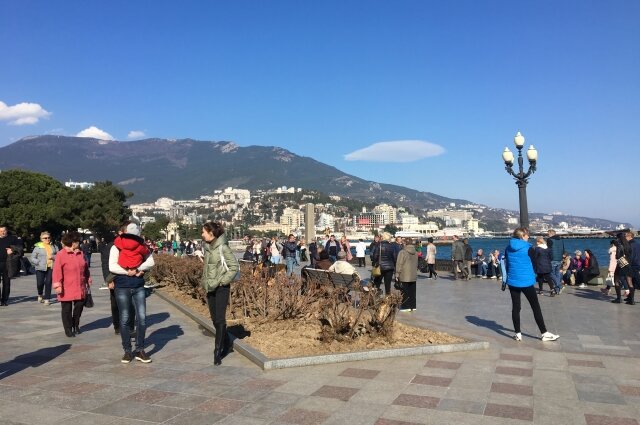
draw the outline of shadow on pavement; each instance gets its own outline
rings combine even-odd
[[[494,321],[479,318],[475,316],[465,316],[465,319],[470,323],[476,326],[486,328],[492,330],[501,335],[511,338],[513,337],[513,329],[508,329]],[[535,336],[522,333],[523,336],[528,336],[533,338],[537,338]]]
[[[170,341],[178,338],[179,336],[184,335],[182,328],[178,325],[171,325],[164,328],[157,329],[146,337],[146,342],[148,346],[153,344],[153,348],[146,353],[150,356],[162,350],[163,347]]]
[[[102,318],[86,324],[81,326],[81,330],[83,331],[87,331],[110,327],[112,324],[112,320],[110,316],[108,317]]]
[[[37,300],[37,296],[19,296],[17,297],[11,297],[9,300],[9,304],[17,304],[31,301],[36,302]]]
[[[166,312],[162,312],[160,313],[156,313],[149,315],[146,316],[146,326],[149,327],[149,326],[158,324],[166,320],[170,317],[170,314]]]
[[[14,374],[22,371],[29,367],[39,367],[61,355],[71,347],[71,344],[65,344],[53,347],[42,348],[35,351],[17,356],[13,359],[3,363],[0,363],[0,380],[4,379]]]

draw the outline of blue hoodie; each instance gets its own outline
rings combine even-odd
[[[521,239],[511,238],[505,252],[507,275],[507,283],[509,286],[522,288],[531,286],[535,284],[535,276],[531,259],[529,255],[529,251],[531,247],[529,243]]]

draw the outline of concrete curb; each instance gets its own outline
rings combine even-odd
[[[431,345],[401,348],[373,350],[358,352],[328,354],[324,355],[296,357],[290,358],[271,359],[234,336],[229,335],[234,351],[238,352],[264,370],[280,369],[286,368],[344,362],[399,357],[480,350],[488,349],[490,344],[484,341],[479,341],[455,344],[437,345]],[[210,321],[205,319],[187,307],[168,297],[160,291],[154,291],[156,295],[179,310],[200,325],[215,335],[215,330]]]

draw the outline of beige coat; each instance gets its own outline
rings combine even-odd
[[[416,282],[417,278],[417,274],[418,256],[414,245],[405,245],[403,249],[399,252],[396,263],[396,278],[401,282]]]

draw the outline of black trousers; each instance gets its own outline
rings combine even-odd
[[[11,285],[8,268],[6,264],[0,264],[0,278],[2,282],[0,293],[0,302],[7,303],[9,299]]]
[[[69,331],[74,327],[79,327],[80,318],[84,307],[84,300],[77,300],[75,301],[61,301],[61,313],[63,326],[65,331]]]
[[[435,276],[437,277],[437,273],[435,270],[435,264],[428,264],[429,277],[431,278]]]
[[[229,300],[230,290],[230,286],[219,286],[214,290],[207,293],[207,302],[211,319],[214,325],[226,324],[226,310]]]
[[[391,283],[393,276],[394,272],[393,268],[389,270],[381,270],[381,275],[374,278],[374,286],[379,290],[383,281],[384,281],[385,295],[389,295],[391,290]]]
[[[366,266],[365,257],[357,257],[358,263],[358,267],[362,267]]]
[[[48,267],[46,271],[36,270],[37,292],[39,296],[44,296],[45,301],[51,299],[52,279],[52,269]]]
[[[401,309],[416,309],[416,281],[412,282],[401,282],[402,288],[401,290],[402,294],[402,300]]]
[[[515,333],[521,333],[520,321],[521,301],[521,293],[525,295],[533,311],[534,317],[535,320],[541,333],[545,333],[547,331],[542,314],[537,295],[534,286],[533,285],[526,287],[515,287],[509,286],[509,289],[512,301],[512,317]]]
[[[550,289],[552,292],[555,288],[551,278],[550,273],[538,273],[536,276],[536,280],[538,284],[539,290],[542,291],[545,282],[547,283]]]
[[[109,289],[110,293],[110,300],[112,317],[112,321],[114,328],[119,331],[120,329],[120,316],[114,289]],[[135,309],[133,303],[131,303],[130,306],[128,318],[130,319],[128,324],[130,330],[134,329],[135,313]]]

